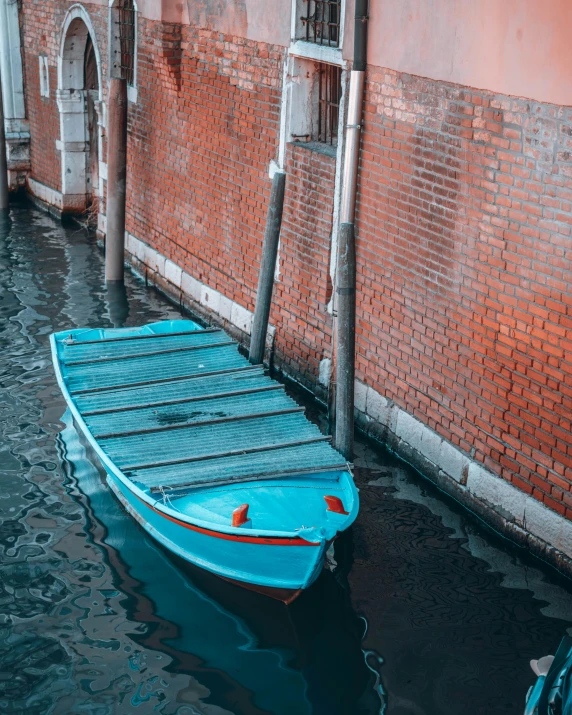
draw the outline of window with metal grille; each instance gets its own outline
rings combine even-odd
[[[340,40],[341,0],[302,0],[302,5],[305,5],[305,11],[302,17],[300,18],[305,32],[301,39],[322,45],[334,47],[338,47]]]
[[[114,63],[117,76],[127,80],[127,85],[134,86],[135,78],[135,56],[136,28],[135,9],[133,0],[117,0],[114,6],[115,22],[115,34]]]
[[[318,66],[318,112],[317,133],[315,140],[324,143],[336,145],[338,137],[339,108],[341,93],[341,68],[337,66],[321,63]]]

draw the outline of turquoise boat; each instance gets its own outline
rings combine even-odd
[[[56,377],[75,420],[104,466],[108,485],[128,512],[163,546],[190,562],[228,580],[289,603],[315,581],[323,567],[326,551],[336,536],[349,527],[358,515],[359,499],[349,466],[278,383],[266,375],[262,365],[251,366],[224,330],[202,327],[191,320],[175,320],[122,329],[75,329],[50,335]]]

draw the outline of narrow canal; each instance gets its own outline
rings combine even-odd
[[[0,713],[29,715],[61,714],[293,715],[521,715],[527,690],[534,680],[527,661],[554,652],[564,632],[572,632],[572,585],[507,544],[393,457],[362,442],[357,444],[356,479],[361,491],[362,511],[352,532],[338,542],[318,583],[289,608],[232,586],[169,557],[124,512],[103,484],[101,467],[78,436],[56,384],[49,352],[49,333],[66,327],[131,325],[178,317],[180,312],[157,292],[128,275],[126,297],[104,291],[102,255],[92,236],[77,228],[68,228],[32,207],[20,206],[0,228]]]

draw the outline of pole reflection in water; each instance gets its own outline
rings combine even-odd
[[[0,239],[4,239],[8,237],[12,224],[9,210],[0,210]]]
[[[124,327],[129,316],[129,305],[126,286],[123,281],[106,281],[106,300],[108,308],[110,321],[113,327],[118,328]]]
[[[142,651],[166,653],[171,661],[167,669],[191,676],[195,689],[208,689],[209,699],[224,710],[220,712],[298,714],[322,713],[326,715],[379,712],[379,699],[376,706],[371,675],[360,646],[363,624],[353,611],[347,589],[335,577],[351,566],[351,562],[324,573],[315,586],[289,607],[232,585],[179,559],[174,559],[155,544],[123,510],[106,487],[104,473],[98,471],[96,458],[77,434],[70,412],[62,418],[66,426],[60,434],[61,458],[69,483],[70,493],[83,504],[86,512],[86,530],[97,545],[104,550],[104,560],[113,569],[116,592],[106,594],[106,607],[117,612],[114,602],[118,598],[129,620],[141,623],[141,628],[127,638],[112,634],[119,642],[114,649],[125,650],[133,640]],[[138,686],[131,698],[132,706],[165,693],[164,686]],[[106,636],[99,613],[84,616],[82,626],[91,619],[100,639]],[[140,657],[130,656],[131,668],[141,667]]]

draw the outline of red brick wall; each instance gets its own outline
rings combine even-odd
[[[129,164],[127,229],[136,236],[150,243],[198,279],[249,309],[254,307],[260,256],[271,183],[268,175],[269,163],[277,153],[280,111],[282,49],[193,27],[154,22],[140,18],[138,72],[139,103],[130,107],[128,160]]]
[[[358,215],[358,377],[495,472],[555,510],[572,518],[572,442],[570,438],[572,407],[572,288],[571,258],[572,190],[572,109],[495,95],[370,67],[367,90]]]
[[[60,135],[59,116],[55,96],[57,85],[57,68],[49,66],[50,97],[46,98],[40,95],[39,59],[37,55],[28,56],[25,66],[25,76],[27,111],[30,127],[30,152],[31,178],[57,190],[61,190],[61,168],[60,153],[56,148],[56,140]]]
[[[61,160],[60,153],[56,148],[56,140],[60,139],[60,121],[57,103],[57,91],[58,87],[57,66],[60,47],[62,27],[67,11],[75,3],[64,0],[22,0],[21,9],[21,32],[24,72],[26,110],[30,125],[31,142],[30,140],[31,177],[53,189],[61,190]],[[82,3],[89,15],[96,34],[96,40],[101,56],[102,70],[105,82],[107,47],[107,7]],[[41,97],[39,77],[39,55],[47,56],[50,76],[49,91],[49,98]]]
[[[301,144],[287,144],[285,169],[287,174],[280,251],[280,280],[276,285],[271,320],[276,326],[275,347],[279,361],[310,382],[315,382],[321,359],[331,356],[331,316],[326,309],[331,297],[330,256],[336,162],[336,158]]]
[[[572,448],[570,439],[572,404],[572,276],[570,258],[572,211],[572,109],[501,96],[371,67],[368,72],[357,220],[358,262],[358,376],[485,466],[572,519]],[[200,280],[253,310],[270,185],[267,166],[277,153],[284,49],[193,27],[139,19],[138,100],[129,110],[128,231],[155,247]],[[316,383],[320,360],[331,355],[331,316],[327,313],[335,166],[336,159],[302,145],[287,146],[287,184],[278,281],[271,320],[276,326],[277,360],[310,383]],[[31,125],[32,177],[52,187],[60,188],[56,67],[62,22],[71,2],[61,0],[21,0],[27,107]],[[107,55],[107,7],[88,5],[103,63]],[[38,53],[50,57],[50,99],[39,96]]]

